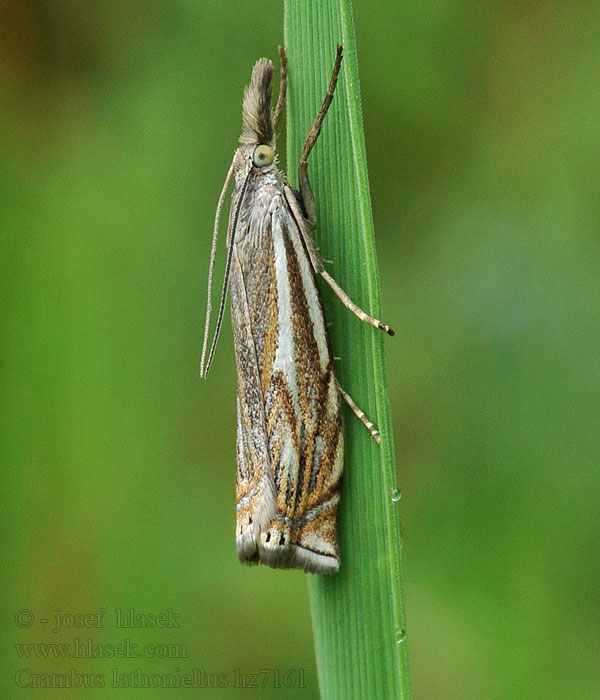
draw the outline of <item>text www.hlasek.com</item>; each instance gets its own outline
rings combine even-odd
[[[183,644],[176,644],[152,643],[140,644],[131,641],[129,637],[118,643],[99,643],[91,638],[82,638],[76,637],[69,643],[40,643],[14,644],[19,659],[47,659],[84,658],[88,659],[113,658],[188,658],[187,646]]]

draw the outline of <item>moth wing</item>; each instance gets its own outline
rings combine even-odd
[[[306,246],[299,224],[287,201],[288,186],[284,186],[281,198],[271,217],[271,239],[273,247],[273,282],[276,287],[277,323],[273,325],[276,341],[268,371],[263,375],[266,427],[275,493],[276,514],[259,543],[260,560],[274,567],[291,567],[319,573],[334,573],[339,565],[336,524],[343,465],[343,441],[341,400],[335,375],[333,359],[310,250]]]
[[[252,330],[252,323],[243,264],[232,240],[233,249],[230,278],[231,309],[237,372],[237,467],[236,490],[236,547],[238,558],[244,563],[258,563],[258,542],[260,532],[264,530],[275,515],[275,488],[272,477],[265,421],[265,415],[257,352]]]
[[[339,567],[336,524],[343,463],[343,444],[341,400],[334,372],[333,360],[312,260],[296,217],[285,196],[289,186],[285,185],[259,201],[266,207],[258,214],[256,208],[254,222],[233,242],[230,287],[238,382],[237,407],[238,422],[237,523],[236,546],[239,558],[246,563],[261,562],[277,568],[297,568],[320,573],[334,573]]]

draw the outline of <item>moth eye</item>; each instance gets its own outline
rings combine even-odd
[[[254,166],[259,167],[263,167],[272,164],[274,159],[275,154],[274,150],[267,145],[262,144],[257,146],[254,151],[253,156],[253,162]]]

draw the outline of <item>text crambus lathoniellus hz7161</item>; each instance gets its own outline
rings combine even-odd
[[[379,443],[379,432],[338,383],[316,277],[321,275],[350,310],[363,320],[393,336],[393,330],[357,307],[326,271],[310,234],[315,224],[315,205],[307,174],[307,162],[334,94],[342,56],[342,46],[338,46],[331,82],[318,115],[307,134],[298,168],[299,191],[293,190],[276,167],[275,131],[284,106],[287,76],[285,51],[280,47],[281,71],[280,93],[274,112],[271,107],[272,62],[263,58],[256,63],[244,97],[242,135],[218,202],[211,255],[206,322],[201,367],[203,377],[209,370],[222,321],[226,294],[229,288],[237,372],[237,507],[236,548],[239,559],[246,564],[261,563],[278,568],[299,568],[308,572],[328,574],[338,571],[337,519],[343,464],[342,397]],[[211,309],[212,276],[220,214],[230,178],[235,177],[227,239],[227,257],[221,299],[212,345],[206,358]]]

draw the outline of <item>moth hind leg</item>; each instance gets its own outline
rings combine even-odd
[[[380,434],[377,428],[369,419],[354,401],[350,395],[342,388],[338,381],[338,388],[340,393],[353,412],[369,431],[375,441],[379,444],[381,440]]]

